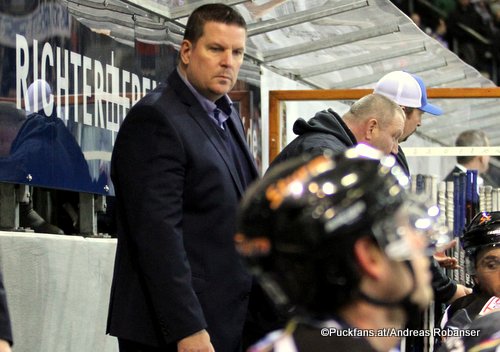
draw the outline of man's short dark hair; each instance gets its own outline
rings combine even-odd
[[[460,133],[455,142],[455,146],[475,146],[480,147],[489,146],[489,141],[487,135],[483,131],[479,130],[467,130],[461,133]],[[457,162],[462,165],[463,165],[471,161],[475,156],[457,156]]]
[[[187,23],[183,39],[188,40],[192,43],[196,43],[199,38],[203,35],[204,26],[206,22],[214,22],[235,25],[245,29],[246,31],[246,22],[239,12],[229,6],[219,3],[215,4],[208,4],[198,7],[190,16]]]

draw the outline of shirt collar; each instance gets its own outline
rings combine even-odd
[[[462,165],[457,163],[456,166],[457,168],[461,170],[461,171],[465,173],[467,172],[467,168],[466,167]]]
[[[477,179],[477,183],[478,187],[484,185],[484,179],[478,174]],[[463,172],[465,173],[467,172],[467,168],[466,167],[462,165],[457,163],[456,166],[459,169]]]

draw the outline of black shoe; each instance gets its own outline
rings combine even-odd
[[[31,203],[20,203],[20,226],[26,228],[28,227],[33,229],[37,233],[41,233],[58,234],[63,235],[64,233],[61,229],[53,225],[46,222],[33,208]]]

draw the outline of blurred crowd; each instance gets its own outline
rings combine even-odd
[[[412,0],[393,0],[393,3],[409,16],[423,31],[437,40],[444,46],[455,52],[463,60],[480,71],[483,75],[492,80],[498,85],[499,81],[498,73],[498,66],[500,62],[500,45],[500,4],[500,0],[432,0],[428,1]]]

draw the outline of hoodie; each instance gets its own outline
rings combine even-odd
[[[312,118],[307,121],[301,118],[297,119],[293,126],[293,132],[299,136],[286,146],[271,163],[269,169],[284,161],[306,153],[313,156],[322,154],[326,150],[332,150],[335,154],[343,151],[357,144],[357,142],[354,136],[342,119],[337,113],[330,109],[326,111],[320,111]]]

